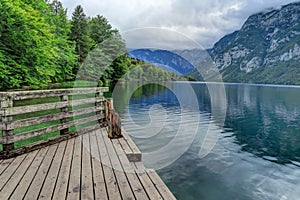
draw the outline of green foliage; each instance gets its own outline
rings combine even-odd
[[[28,86],[31,88],[45,88],[45,85],[56,87],[56,83],[68,83],[75,79],[105,85],[113,84],[120,80],[140,80],[147,81],[154,77],[158,80],[177,80],[178,76],[166,72],[153,66],[134,59],[131,59],[126,56],[128,52],[126,48],[125,42],[117,30],[113,29],[106,18],[100,15],[90,18],[85,15],[83,9],[80,5],[75,8],[72,16],[72,20],[67,20],[67,11],[63,7],[61,2],[57,0],[48,1],[42,0],[2,0],[0,3],[0,90],[14,89]]]
[[[113,73],[111,75],[112,78],[111,78],[114,83],[119,82],[117,81],[121,80],[125,78],[123,77],[130,69],[133,66],[130,59],[125,55],[121,55],[121,56],[117,58],[112,62],[111,67],[112,69],[113,67]]]
[[[60,2],[55,0],[49,5],[42,0],[21,0],[11,1],[5,0],[0,2],[0,76],[1,80],[0,85],[1,90],[13,88],[19,88],[23,86],[29,86],[32,88],[37,88],[45,84],[52,82],[58,82],[72,77],[72,69],[76,62],[76,56],[74,52],[74,45],[68,41],[68,34],[70,31],[70,25],[66,16],[66,10],[64,10]]]
[[[111,66],[114,70],[114,71],[118,73],[114,73],[112,77],[113,83],[115,83],[119,80],[138,81],[154,82],[165,81],[182,80],[186,80],[185,78],[181,76],[174,73],[168,72],[160,68],[158,68],[153,65],[152,64],[143,62],[136,59],[125,57],[127,56],[123,55],[115,60],[112,64]]]
[[[111,65],[114,61],[114,60],[123,55],[127,53],[124,41],[118,33],[116,33],[101,43],[95,48],[91,51],[81,67],[77,75],[77,78],[83,80],[92,80],[90,81],[100,80],[104,83],[109,83],[111,78],[114,73],[114,69]]]
[[[95,17],[91,18],[88,23],[89,31],[89,36],[91,39],[93,44],[92,45],[92,49],[96,47],[99,44],[113,36],[114,34],[118,33],[118,31],[114,29],[112,29],[112,26],[111,26],[106,18],[102,16],[98,15]]]
[[[57,75],[52,81],[55,82],[74,78],[74,73],[73,75],[72,70],[77,64],[77,57],[75,53],[75,44],[68,40],[68,36],[71,31],[71,25],[67,18],[67,10],[63,8],[61,2],[57,1],[58,0],[54,0],[49,4],[51,12],[48,16],[48,21],[51,25],[55,27],[54,33],[56,40],[55,40],[57,48],[56,49],[59,57],[56,61],[56,65],[59,66],[57,71]]]
[[[75,42],[76,46],[75,50],[77,55],[78,55],[78,60],[80,63],[84,63],[83,62],[87,56],[91,46],[91,42],[89,37],[88,34],[88,21],[83,9],[80,5],[78,5],[72,15],[71,26],[70,40]],[[77,72],[76,68],[73,72],[75,75]]]
[[[55,61],[58,57],[54,44],[55,38],[51,31],[52,27],[48,24],[40,11],[34,9],[34,8],[20,0],[10,1],[4,0],[0,2],[0,53],[0,76],[2,80],[0,84],[0,89],[17,88],[26,85],[36,86],[51,82],[51,78],[56,75],[56,68]],[[43,4],[41,0],[37,4]]]

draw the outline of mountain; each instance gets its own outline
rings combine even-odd
[[[226,36],[216,43],[212,49],[210,54],[216,65],[219,69],[223,76],[223,80],[227,82],[238,82],[288,84],[300,84],[300,1],[283,6],[279,9],[270,9],[253,15],[249,17],[240,30]]]
[[[205,50],[200,48],[181,50],[173,50],[173,52],[182,57],[191,63],[194,67],[194,69],[187,74],[186,75],[194,77],[196,80],[201,81],[217,81],[216,77],[213,77],[217,74],[215,70],[214,68],[213,70],[213,61],[210,56],[211,49],[210,49]]]
[[[155,66],[174,73],[186,75],[194,69],[194,66],[188,61],[179,55],[173,52],[165,50],[161,50],[141,49],[138,49],[130,51],[129,56],[135,58],[154,64]]]

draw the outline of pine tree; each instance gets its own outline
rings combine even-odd
[[[112,28],[108,21],[105,17],[98,15],[95,17],[91,18],[91,20],[89,20],[89,37],[92,39],[93,43],[92,48],[96,47],[96,46],[105,40],[110,38],[112,35],[117,33],[118,32],[117,30]]]
[[[57,75],[53,81],[55,82],[63,80],[72,79],[75,75],[71,73],[73,68],[77,63],[77,58],[75,52],[75,43],[68,40],[68,36],[70,32],[71,25],[67,18],[67,10],[63,8],[62,4],[59,0],[54,0],[48,5],[50,6],[51,14],[48,15],[49,20],[47,20],[51,25],[55,27],[53,31],[56,39],[57,50],[59,57],[56,61],[58,67],[57,71]]]
[[[82,8],[79,4],[75,9],[72,15],[71,27],[70,40],[74,41],[76,45],[75,51],[78,56],[78,60],[80,63],[84,63],[83,62],[87,56],[90,49],[90,40],[88,36],[88,23],[87,18]],[[78,68],[74,70],[73,69],[73,73],[77,73]]]
[[[127,53],[125,42],[122,38],[120,34],[116,33],[109,38],[105,40],[101,43],[97,45],[94,50],[91,51],[83,65],[81,67],[80,74],[79,72],[78,77],[90,80],[96,81],[100,80],[104,83],[105,82],[110,82],[113,77],[114,71],[113,61],[119,57]]]

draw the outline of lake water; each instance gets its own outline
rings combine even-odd
[[[229,200],[296,200],[300,199],[300,87],[292,87],[237,84],[225,84],[225,95],[212,95],[212,92],[217,91],[223,86],[219,84],[209,84],[214,90],[208,90],[207,85],[203,83],[166,83],[166,85],[147,84],[136,89],[137,86],[127,85],[121,85],[115,96],[122,97],[115,101],[115,107],[122,117],[124,127],[141,150],[143,154],[143,161],[148,168],[157,168],[159,174],[178,199]],[[199,152],[203,145],[205,137],[210,134],[218,135],[216,142],[212,139],[208,145],[213,147],[205,157],[200,156]],[[220,99],[227,102],[227,107],[217,104]],[[194,95],[188,95],[192,92],[184,87],[188,84],[192,87]],[[216,108],[219,112],[212,112]]]

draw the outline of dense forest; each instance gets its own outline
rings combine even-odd
[[[82,7],[78,5],[73,12],[71,20],[67,18],[67,11],[59,0],[0,0],[0,90],[15,89],[22,88],[26,86],[34,89],[42,87],[50,83],[59,83],[81,79],[86,81],[93,80],[99,81],[99,86],[112,84],[121,79],[133,80],[137,79],[146,81],[150,79],[162,81],[167,80],[178,80],[183,78],[179,76],[168,72],[136,59],[129,58],[125,43],[122,39],[118,30],[114,29],[106,18],[100,15],[93,17],[86,16]],[[108,58],[106,54],[112,51],[117,51],[117,54]]]

